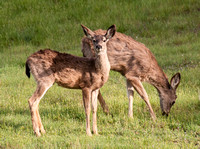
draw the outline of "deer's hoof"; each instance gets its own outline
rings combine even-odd
[[[41,133],[44,134],[47,132],[43,129],[41,129]]]
[[[36,137],[40,137],[41,135],[42,134],[38,132],[34,134],[36,134]]]
[[[92,136],[91,132],[87,132],[87,136]]]

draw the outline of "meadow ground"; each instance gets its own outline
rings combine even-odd
[[[9,1],[0,1],[0,116],[0,148],[200,148],[200,33],[200,0],[157,0],[113,1],[115,0],[105,1],[82,0],[76,1],[54,0],[11,0]],[[28,103],[28,100],[35,90],[36,85],[33,78],[28,79],[25,74],[25,62],[27,57],[32,53],[40,49],[49,48],[62,52],[70,53],[75,55],[82,56],[81,49],[81,39],[84,34],[79,24],[83,24],[92,29],[96,29],[101,28],[106,29],[114,23],[117,27],[117,31],[129,35],[138,41],[143,43],[152,51],[160,65],[169,78],[176,72],[180,72],[182,77],[180,85],[177,90],[178,99],[172,109],[168,118],[162,116],[160,108],[159,98],[156,90],[148,84],[144,83],[145,88],[149,96],[152,106],[157,117],[157,121],[153,122],[150,117],[147,107],[142,99],[135,93],[134,97],[133,112],[133,119],[128,118],[128,100],[126,94],[125,78],[116,72],[111,71],[109,81],[105,84],[101,90],[102,94],[108,105],[113,116],[104,114],[99,104],[98,107],[98,124],[99,136],[87,137],[85,131],[85,117],[82,99],[81,91],[62,88],[55,85],[46,93],[40,103],[40,113],[43,124],[46,130],[46,134],[39,138],[35,137],[32,128],[31,120]]]

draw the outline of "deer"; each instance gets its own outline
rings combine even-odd
[[[171,108],[174,104],[176,100],[177,96],[176,94],[176,90],[180,82],[181,76],[179,72],[174,75],[171,79],[170,84],[166,75],[158,64],[155,57],[149,49],[143,44],[135,40],[131,37],[121,33],[116,32],[115,36],[110,40],[109,40],[107,44],[107,48],[108,58],[111,66],[111,70],[118,72],[126,78],[126,83],[127,93],[129,101],[128,115],[131,119],[133,116],[133,101],[134,89],[145,102],[149,110],[151,117],[155,122],[156,116],[154,112],[150,103],[148,95],[143,86],[141,82],[146,82],[152,85],[157,89],[160,99],[160,104],[162,115],[168,116]],[[91,40],[87,37],[82,37],[82,49],[83,57],[87,57],[90,58],[94,56],[94,47]],[[99,91],[98,99],[105,113],[109,113],[109,110],[100,92]],[[101,35],[105,33],[105,30],[99,29],[93,32],[96,34]]]
[[[98,135],[97,126],[97,96],[100,88],[107,82],[109,75],[110,69],[110,65],[107,54],[107,47],[106,43],[115,35],[116,29],[115,25],[110,26],[107,31],[104,35],[97,35],[91,30],[85,26],[81,25],[84,32],[87,37],[92,40],[94,48],[95,53],[95,57],[90,58],[80,57],[65,53],[61,53],[50,49],[39,50],[28,57],[26,63],[26,75],[30,78],[31,73],[37,83],[37,87],[35,91],[28,101],[30,110],[33,129],[34,132],[38,137],[45,133],[44,128],[42,124],[39,112],[39,103],[41,99],[50,87],[55,83],[62,87],[66,88],[75,89],[81,89],[82,91],[83,103],[85,111],[86,119],[86,133],[88,136],[92,136],[90,129],[90,110],[91,112],[90,102],[91,102],[93,117],[93,134]]]

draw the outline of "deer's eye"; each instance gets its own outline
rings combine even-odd
[[[106,37],[103,37],[103,42],[106,42]]]
[[[94,44],[96,41],[94,38],[93,40]]]

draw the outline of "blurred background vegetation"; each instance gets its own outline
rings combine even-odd
[[[100,1],[94,0],[2,0],[0,2],[0,148],[93,148],[199,148],[200,144],[200,102],[199,98],[200,88],[200,0],[102,0]],[[175,72],[179,71],[182,76],[181,83],[177,91],[178,98],[176,103],[167,119],[161,116],[159,101],[156,91],[153,87],[144,83],[145,88],[149,96],[153,108],[158,118],[155,124],[151,121],[149,113],[145,104],[139,96],[135,93],[134,100],[133,111],[134,119],[129,119],[127,115],[128,111],[128,100],[126,96],[125,81],[123,77],[115,72],[111,71],[109,81],[102,89],[102,93],[114,117],[106,116],[100,107],[98,109],[98,127],[100,136],[86,137],[85,132],[85,116],[82,101],[82,96],[80,91],[76,90],[68,90],[55,86],[50,89],[41,101],[40,106],[40,111],[43,123],[47,133],[40,138],[36,138],[33,133],[29,109],[27,101],[34,91],[36,85],[33,79],[29,80],[25,75],[24,70],[25,62],[28,56],[39,49],[49,48],[57,51],[70,53],[75,55],[82,56],[81,49],[81,39],[84,35],[80,25],[81,23],[93,30],[101,28],[106,30],[111,24],[116,24],[117,31],[123,33],[132,37],[136,40],[145,44],[154,54],[159,64],[170,78]]]

